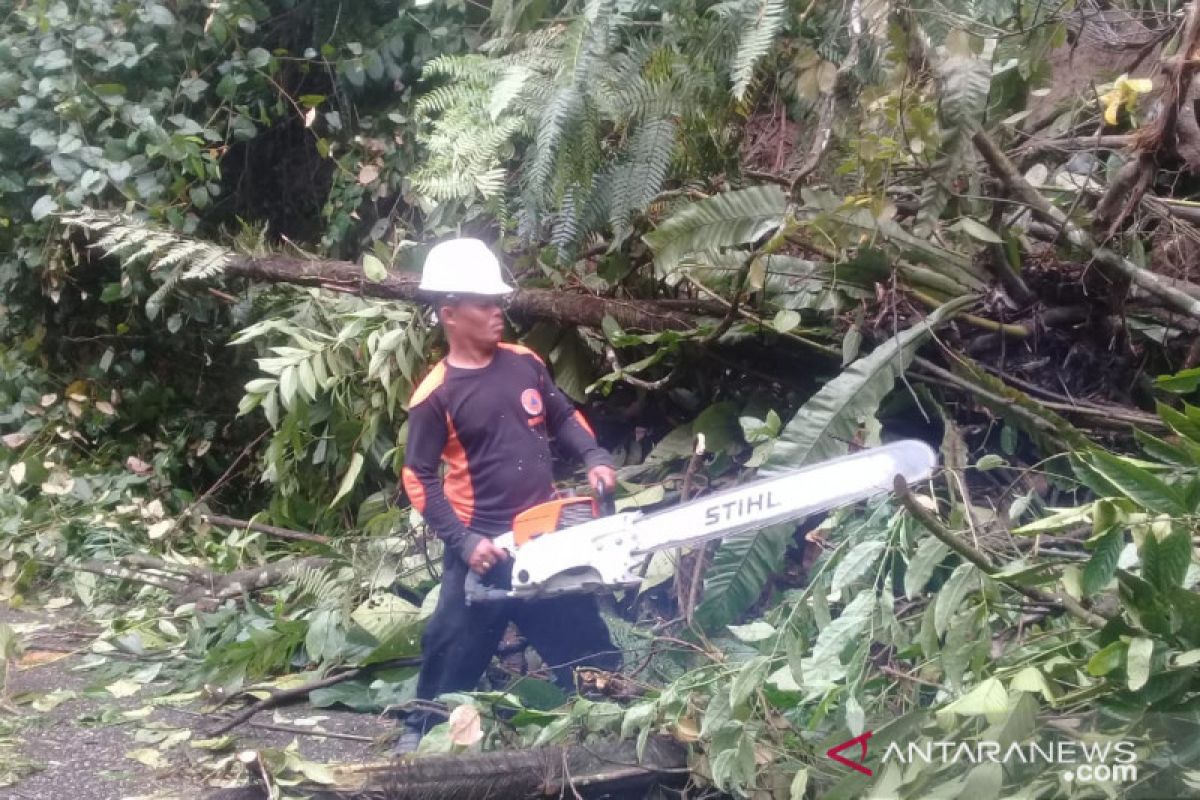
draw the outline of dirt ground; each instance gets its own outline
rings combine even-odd
[[[226,756],[250,749],[283,748],[296,740],[302,757],[311,761],[349,763],[379,760],[392,724],[373,715],[299,705],[259,714],[254,724],[312,726],[314,717],[324,717],[316,723],[323,731],[373,739],[369,742],[243,726],[231,732],[235,743],[216,752],[193,747],[191,743],[206,738],[215,718],[203,713],[198,700],[178,705],[152,705],[153,698],[170,690],[165,684],[150,682],[129,697],[117,697],[95,685],[95,677],[83,667],[91,640],[86,627],[69,609],[25,611],[0,605],[0,622],[13,626],[19,633],[26,654],[9,669],[6,694],[10,704],[0,703],[0,780],[6,772],[27,773],[12,785],[0,788],[0,797],[27,800],[121,800],[213,797],[223,788],[246,784],[245,767]],[[64,689],[76,694],[48,711],[33,710],[31,700]],[[174,745],[158,741],[167,730],[177,739],[189,738]]]

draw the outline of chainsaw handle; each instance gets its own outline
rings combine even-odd
[[[598,482],[595,487],[596,496],[596,500],[600,516],[610,516],[616,513],[615,500],[613,495],[602,482]]]
[[[493,587],[484,583],[482,577],[473,571],[468,571],[464,583],[464,591],[466,604],[470,606],[477,603],[484,603],[495,602],[509,599],[511,593],[507,590]]]

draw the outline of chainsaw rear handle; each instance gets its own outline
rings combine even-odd
[[[603,482],[598,482],[594,488],[596,495],[596,500],[600,516],[610,516],[616,513],[615,499],[612,492],[609,491]]]
[[[464,584],[465,601],[468,606],[478,603],[496,602],[509,599],[511,595],[509,590],[489,586],[483,582],[483,577],[473,571],[468,571]]]

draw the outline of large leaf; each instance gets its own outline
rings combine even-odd
[[[813,692],[823,691],[846,675],[846,666],[843,662],[843,654],[849,644],[860,640],[863,629],[869,625],[874,615],[878,598],[874,591],[861,591],[836,619],[822,629],[813,648],[812,657],[802,659],[802,683],[806,690]]]
[[[943,562],[950,551],[950,547],[936,537],[930,536],[921,542],[907,567],[904,578],[905,595],[910,599],[915,598],[924,588],[932,576],[935,569]]]
[[[696,620],[707,631],[717,630],[736,620],[738,616],[758,599],[771,575],[780,565],[795,527],[794,523],[784,523],[750,535],[734,537],[724,541],[716,553],[706,575],[703,601],[696,610]]]
[[[780,473],[800,466],[825,460],[846,454],[849,442],[854,440],[863,419],[874,414],[882,401],[911,361],[915,351],[935,327],[962,309],[973,298],[965,297],[944,304],[921,322],[875,348],[870,354],[857,360],[808,400],[783,431],[761,471],[767,475]]]
[[[1114,576],[1124,541],[1123,529],[1114,527],[1097,539],[1093,554],[1083,571],[1082,580],[1082,591],[1085,596],[1091,596],[1105,587]]]
[[[1121,492],[1139,504],[1155,512],[1176,515],[1184,515],[1190,512],[1177,490],[1149,472],[1123,459],[1102,451],[1095,451],[1086,456],[1088,465]]]
[[[1143,543],[1140,555],[1143,563],[1142,577],[1159,591],[1166,591],[1182,584],[1192,557],[1192,545],[1190,531],[1185,527],[1179,527],[1160,540],[1154,533],[1148,534]]]
[[[661,275],[668,275],[675,271],[681,258],[688,253],[739,245],[754,241],[782,223],[788,197],[781,187],[769,184],[750,188],[726,192],[685,206],[665,220],[657,229],[645,235],[644,239],[655,253],[656,264]]]

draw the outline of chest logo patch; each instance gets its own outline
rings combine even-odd
[[[540,392],[534,388],[530,388],[523,391],[521,395],[521,404],[524,410],[531,416],[541,414],[543,410],[543,401]]]

